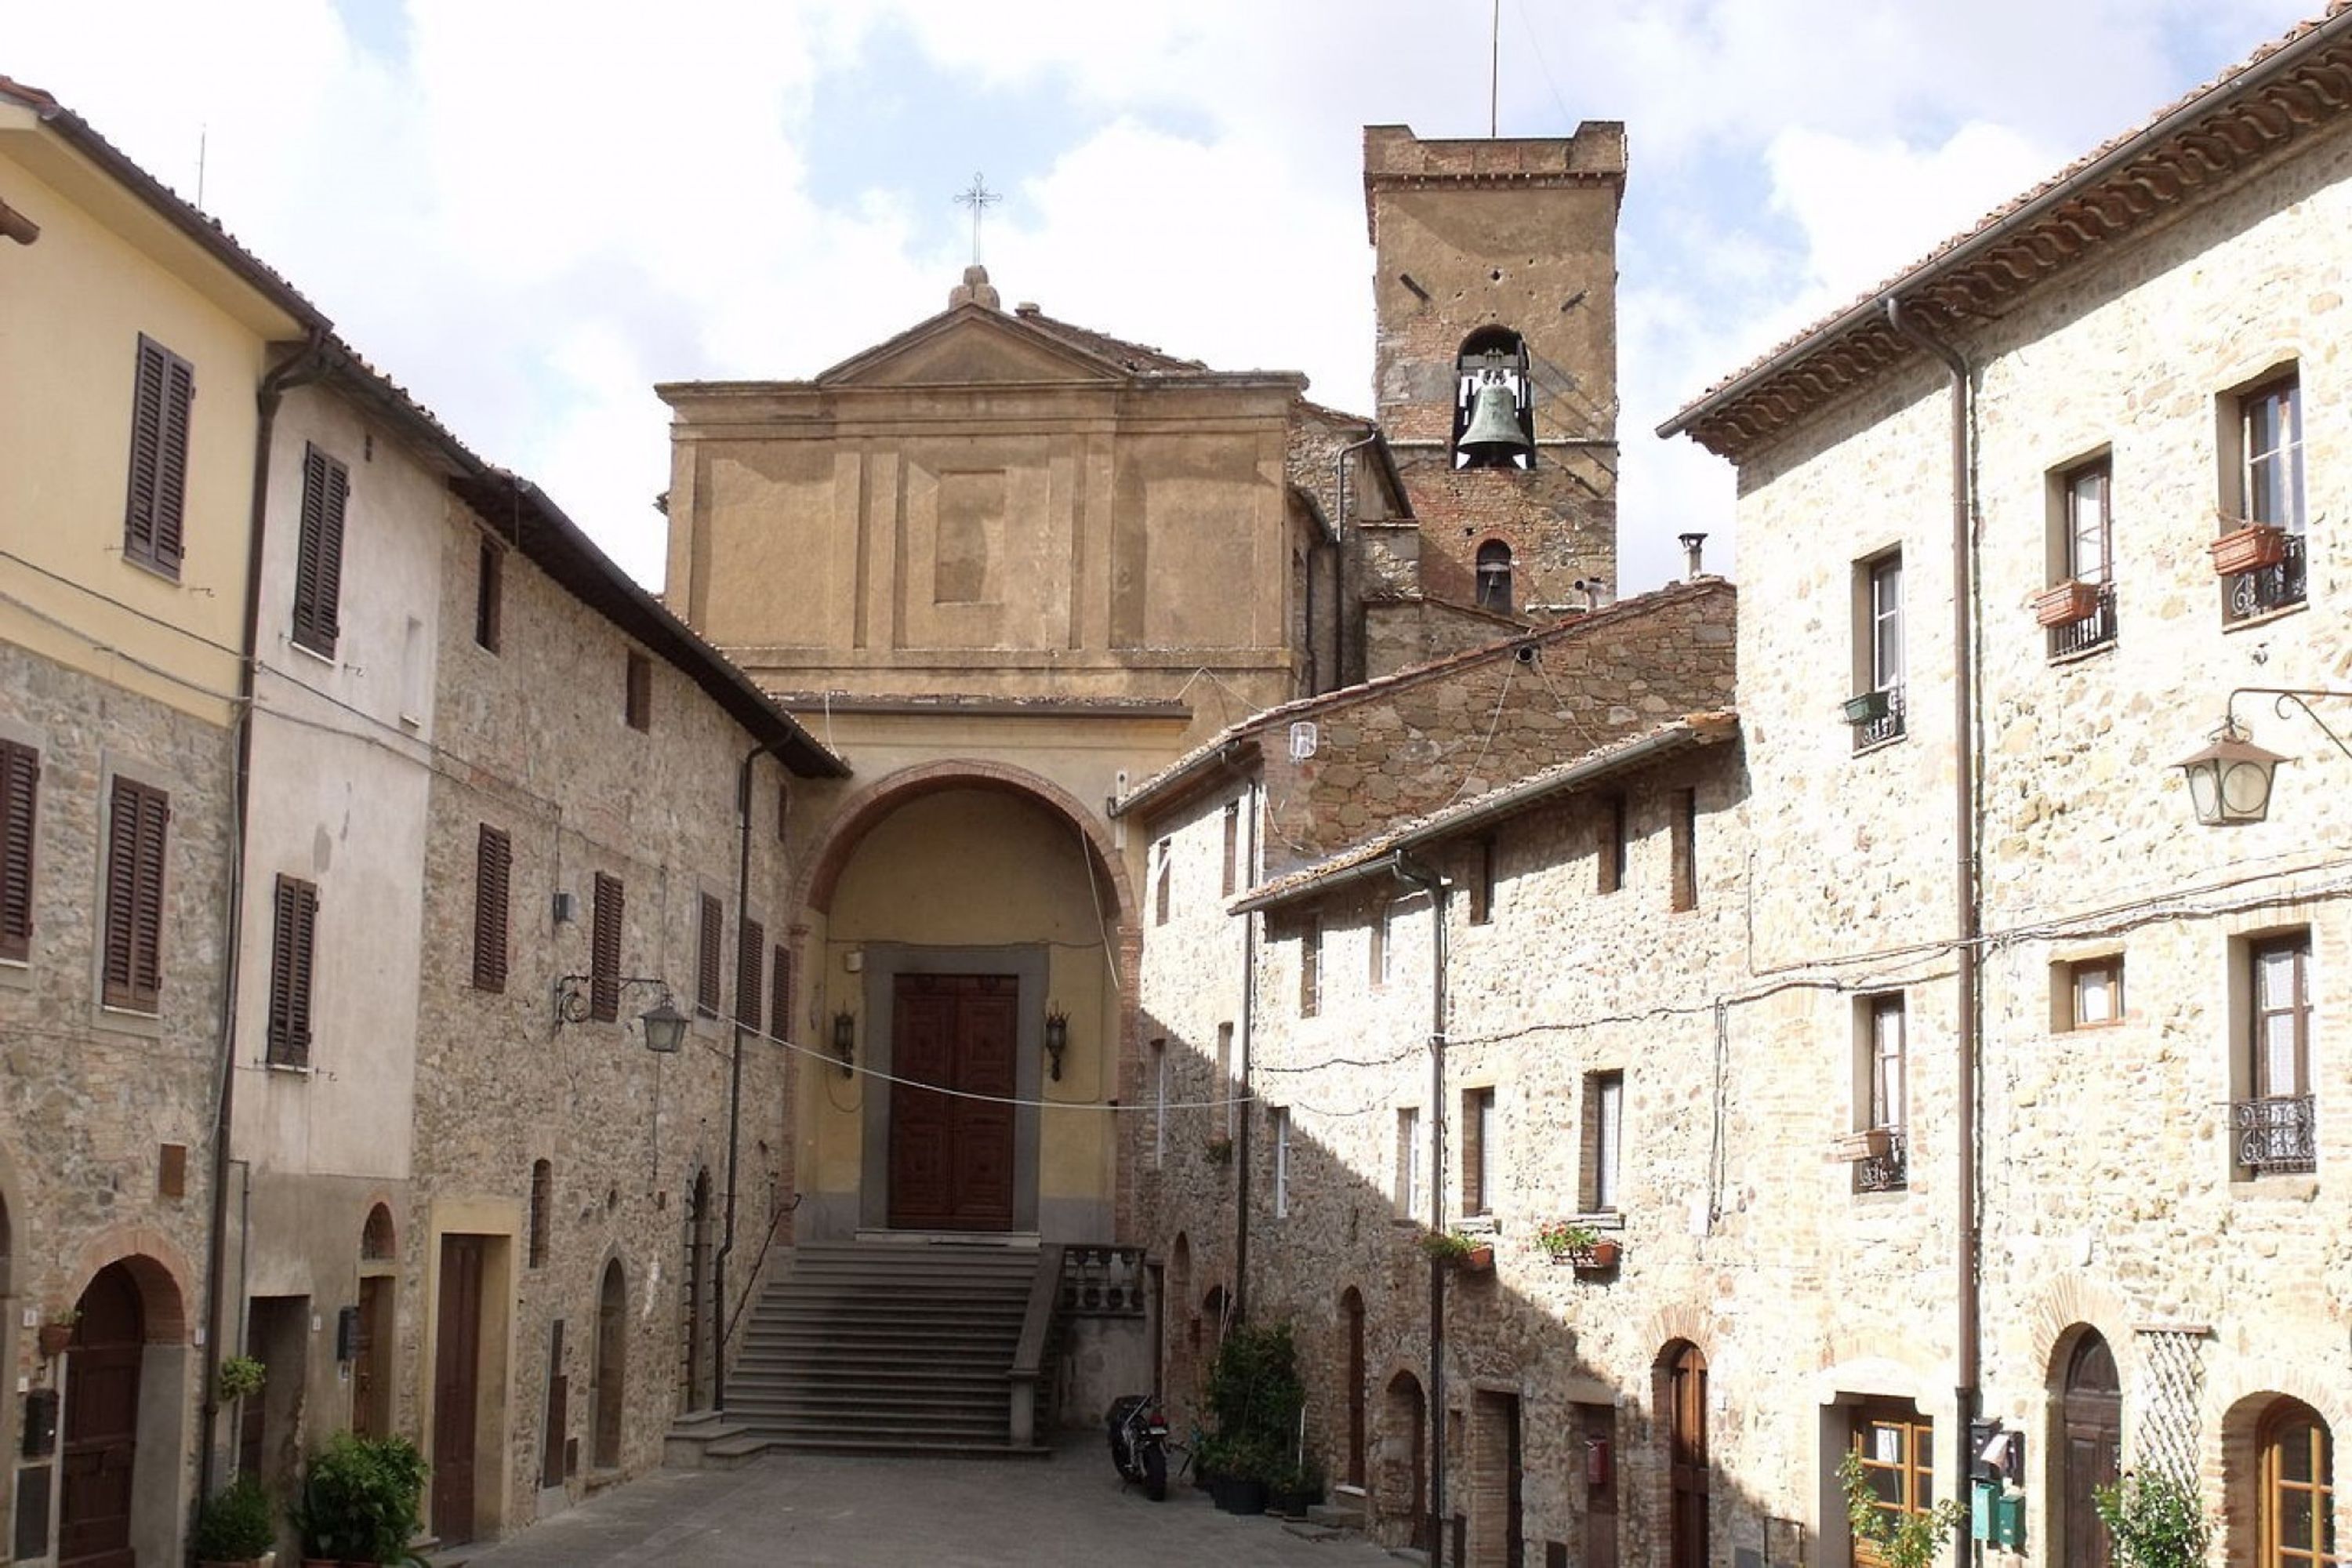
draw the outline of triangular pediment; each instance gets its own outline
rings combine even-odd
[[[966,305],[955,308],[831,368],[815,378],[818,386],[957,386],[1012,384],[1108,384],[1126,379],[1127,373],[1120,367],[986,306]]]

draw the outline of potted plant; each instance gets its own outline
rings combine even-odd
[[[417,1506],[428,1472],[416,1447],[400,1436],[368,1439],[347,1431],[337,1434],[310,1458],[302,1495],[293,1515],[309,1563],[405,1564],[421,1562],[408,1549],[418,1529]]]
[[[2074,578],[2051,587],[2036,597],[2034,606],[2038,623],[2044,627],[2056,627],[2074,624],[2089,617],[2098,608],[2099,584]]]
[[[1325,1481],[1319,1467],[1311,1456],[1302,1455],[1279,1466],[1269,1484],[1268,1510],[1288,1519],[1303,1519],[1310,1508],[1325,1500]]]
[[[2094,1508],[2112,1537],[2117,1562],[2125,1568],[2197,1568],[2205,1562],[2210,1527],[2193,1491],[2164,1473],[2127,1472],[2120,1482],[2094,1489]]]
[[[238,1475],[226,1488],[201,1504],[190,1542],[199,1568],[265,1568],[275,1560],[276,1520],[272,1502],[257,1478],[249,1472]]]
[[[256,1358],[244,1355],[231,1355],[223,1359],[216,1372],[216,1394],[223,1402],[234,1402],[259,1393],[266,1384],[267,1369],[264,1363]]]
[[[55,1358],[64,1353],[70,1344],[80,1316],[79,1310],[67,1309],[50,1314],[37,1329],[37,1342],[41,1354],[47,1358]]]
[[[1212,1469],[1211,1493],[1220,1508],[1234,1513],[1262,1513],[1267,1505],[1269,1482],[1288,1466],[1306,1399],[1292,1332],[1286,1323],[1263,1327],[1244,1324],[1230,1331],[1220,1346],[1207,1383],[1208,1404],[1215,1423],[1215,1434],[1202,1445],[1201,1462]]]
[[[1606,1269],[1615,1267],[1622,1254],[1622,1244],[1615,1238],[1602,1236],[1598,1229],[1587,1224],[1568,1220],[1553,1220],[1541,1225],[1537,1233],[1538,1244],[1555,1264],[1566,1263],[1580,1269]]]
[[[2276,565],[2284,558],[2286,535],[2283,528],[2270,524],[2224,518],[2224,523],[2237,523],[2209,546],[2216,574],[2226,577]]]
[[[1492,1270],[1494,1257],[1492,1242],[1482,1237],[1473,1237],[1458,1232],[1433,1232],[1424,1233],[1419,1241],[1423,1250],[1433,1260],[1465,1272],[1484,1272]]]

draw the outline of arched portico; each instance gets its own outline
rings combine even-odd
[[[947,760],[902,770],[849,798],[835,814],[805,867],[797,901],[805,935],[813,1032],[836,1057],[800,1061],[802,1133],[816,1152],[801,1231],[803,1238],[875,1231],[1034,1233],[1063,1241],[1111,1237],[1116,1140],[1108,1113],[1132,1048],[1131,997],[1139,947],[1127,872],[1103,823],[1053,780],[995,762]]]

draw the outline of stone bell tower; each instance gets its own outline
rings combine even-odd
[[[1626,166],[1623,125],[1588,121],[1569,139],[1420,140],[1404,125],[1365,129],[1365,197],[1376,260],[1376,406],[1419,522],[1419,587],[1427,599],[1517,616],[1540,616],[1591,602],[1590,584],[1616,586],[1615,232]]]

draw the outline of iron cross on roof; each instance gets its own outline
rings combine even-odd
[[[991,191],[985,186],[983,176],[976,172],[970,188],[953,197],[955,203],[970,207],[972,215],[972,264],[979,265],[982,259],[981,235],[985,208],[1003,200],[1002,194]]]

